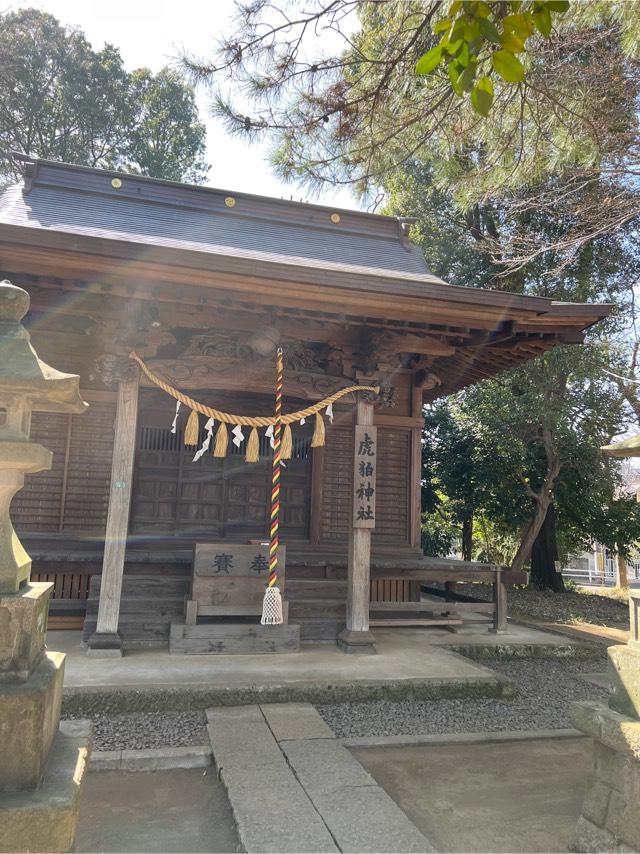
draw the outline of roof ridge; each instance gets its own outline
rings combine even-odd
[[[105,175],[139,181],[153,185],[171,187],[196,193],[215,194],[224,194],[249,199],[276,203],[299,208],[334,212],[380,222],[384,221],[395,224],[399,224],[416,221],[414,217],[393,216],[309,201],[298,201],[281,197],[258,194],[210,185],[200,185],[126,172],[120,170],[95,167],[42,158],[32,155],[26,155],[19,152],[9,152],[10,157],[26,165],[31,164],[36,168],[41,165],[67,171],[75,171],[87,174]],[[38,180],[34,175],[34,182]]]

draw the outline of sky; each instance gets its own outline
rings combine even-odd
[[[64,24],[79,27],[97,50],[107,41],[119,48],[128,70],[145,66],[156,72],[165,65],[173,63],[182,47],[197,55],[206,56],[221,33],[229,31],[233,12],[233,0],[98,0],[12,0],[1,8],[6,11],[29,7],[35,7],[52,14]],[[309,198],[305,190],[282,182],[273,175],[266,159],[267,147],[265,143],[249,144],[226,134],[220,122],[208,116],[208,100],[206,92],[198,91],[196,96],[201,119],[207,127],[207,159],[211,166],[208,184],[223,189],[289,198],[358,209],[359,205],[348,190],[328,192]]]

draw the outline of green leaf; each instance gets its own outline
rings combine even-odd
[[[469,62],[469,51],[468,46],[465,42],[461,42],[461,46],[456,55],[456,59],[459,65],[463,67],[467,66]]]
[[[492,64],[496,72],[507,82],[521,82],[524,78],[525,74],[523,65],[518,58],[508,51],[503,49],[492,54]]]
[[[526,40],[532,32],[532,25],[525,14],[513,14],[505,17],[502,22],[504,30],[513,32],[522,39]]]
[[[492,82],[488,76],[483,76],[476,84],[471,94],[471,102],[473,107],[476,112],[485,117],[489,114],[493,102],[494,94]]]
[[[570,6],[569,0],[548,0],[546,5],[550,12],[554,12],[562,14],[568,10]]]
[[[447,18],[437,22],[433,27],[433,33],[435,34],[448,31],[451,27],[452,21],[450,18]]]
[[[484,19],[490,16],[491,12],[490,6],[483,0],[479,0],[477,4],[476,12],[476,16],[481,19]]]
[[[458,13],[462,7],[462,0],[455,0],[451,4],[448,11],[448,16],[452,17]]]
[[[448,73],[451,84],[454,91],[457,95],[462,96],[463,94],[463,90],[459,82],[459,79],[463,70],[454,59],[448,63],[447,68]]]
[[[415,71],[420,76],[424,76],[432,72],[440,63],[442,55],[442,45],[439,44],[426,53],[417,61]]]
[[[513,32],[505,32],[501,38],[501,44],[506,50],[512,53],[517,53],[525,51],[525,45],[523,40]]]
[[[453,55],[457,53],[460,48],[462,44],[462,40],[457,40],[457,41],[445,43],[443,46],[447,53]]]
[[[478,79],[477,86],[481,90],[489,94],[493,97],[494,93],[494,88],[493,83],[490,77],[485,75]]]
[[[464,17],[458,17],[454,23],[449,36],[449,41],[455,41],[464,37],[465,23]]]
[[[550,37],[552,26],[551,14],[547,6],[544,6],[532,13],[533,23],[540,33],[546,38]]]
[[[470,92],[473,88],[475,76],[477,69],[477,64],[475,61],[471,61],[464,70],[460,76],[458,83],[464,92]]]
[[[496,44],[501,44],[501,38],[497,29],[493,23],[485,18],[481,18],[478,22],[481,34],[488,40]]]
[[[470,42],[477,38],[480,33],[479,22],[475,20],[471,22],[465,22],[464,31],[464,39],[466,42]]]

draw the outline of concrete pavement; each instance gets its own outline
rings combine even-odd
[[[152,852],[159,854],[166,852],[236,852],[238,843],[232,815],[224,789],[213,771],[203,774],[203,769],[149,772],[132,772],[112,771],[89,775],[82,795],[75,851],[90,853],[95,852]]]
[[[466,743],[442,745],[354,749],[354,755],[416,825],[431,838],[437,850],[443,852],[566,852],[580,812],[585,786],[591,767],[591,740],[580,738],[529,739],[499,743]]]
[[[532,648],[542,651],[572,650],[572,642],[559,636],[526,627],[514,626],[507,635],[497,635],[469,626],[455,634],[437,629],[379,629],[375,631],[378,654],[370,656],[345,656],[333,643],[304,646],[301,652],[287,655],[170,656],[166,650],[148,649],[131,650],[122,658],[99,659],[88,658],[80,647],[78,632],[51,632],[50,642],[67,654],[65,677],[65,708],[67,712],[89,714],[93,711],[175,710],[261,702],[318,702],[378,699],[395,699],[411,696],[426,698],[462,696],[499,696],[509,692],[508,683],[493,671],[456,653],[451,648],[485,651],[507,646],[530,654]]]

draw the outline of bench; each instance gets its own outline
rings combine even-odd
[[[514,571],[504,566],[478,562],[426,557],[418,561],[394,562],[376,561],[371,568],[371,578],[375,580],[417,582],[418,591],[422,584],[439,582],[445,585],[443,606],[435,602],[419,601],[419,592],[416,601],[377,602],[370,602],[370,626],[414,626],[437,625],[454,627],[463,623],[489,623],[495,632],[502,633],[507,631],[507,587],[527,583],[528,577],[526,572]],[[493,585],[493,603],[480,602],[455,601],[455,584],[462,582],[483,582]]]

